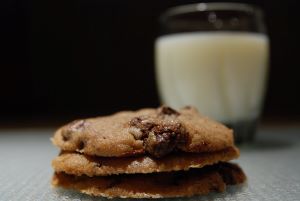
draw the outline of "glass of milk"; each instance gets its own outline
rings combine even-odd
[[[236,142],[243,142],[252,140],[256,129],[257,121],[260,115],[265,91],[268,69],[269,41],[263,20],[263,12],[258,8],[247,4],[233,3],[200,3],[175,7],[168,10],[161,16],[162,34],[155,42],[156,74],[160,96],[163,104],[169,105],[175,108],[180,108],[186,105],[195,105],[202,114],[224,123],[234,130]]]

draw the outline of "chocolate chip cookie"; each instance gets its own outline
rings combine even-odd
[[[218,151],[233,146],[233,134],[232,130],[219,123],[201,115],[194,107],[186,107],[178,111],[166,106],[163,106],[157,109],[144,109],[133,112],[131,111],[120,112],[110,116],[86,119],[74,121],[59,129],[55,134],[52,140],[54,144],[63,150],[77,152],[89,155],[94,155],[106,157],[119,157],[146,154],[156,157],[162,157],[174,151],[192,152],[195,153]]]
[[[56,173],[53,178],[52,184],[56,186],[62,186],[66,188],[74,189],[86,194],[111,198],[115,197],[128,198],[155,198],[178,197],[197,195],[205,195],[211,192],[223,192],[227,185],[232,185],[241,183],[245,181],[246,177],[242,170],[237,165],[228,163],[219,163],[212,166],[206,166],[200,169],[193,169],[189,171],[176,171],[165,173],[135,174],[127,174],[107,176],[103,177],[99,176],[94,177],[82,176],[76,176],[63,173]]]
[[[203,116],[194,107],[186,107],[177,111],[167,106],[163,106],[155,109],[150,108],[133,111],[120,112],[109,116],[92,118],[74,121],[58,129],[51,141],[62,150],[60,154],[51,162],[55,172],[51,183],[56,186],[74,189],[84,193],[96,196],[130,198],[152,198],[175,197],[198,195],[203,195],[213,191],[224,191],[226,186],[244,182],[246,177],[242,170],[236,165],[227,162],[239,156],[239,150],[234,144],[232,130],[215,121]]]
[[[223,161],[228,161],[236,158],[239,156],[239,152],[236,147],[232,147],[223,150],[210,153],[174,153],[167,156],[169,157],[157,158],[144,155],[131,157],[118,157],[117,159],[114,157],[106,157],[90,156],[72,152],[63,152],[51,162],[55,172],[65,172],[65,173],[79,176],[84,175],[91,176],[103,176],[117,174],[130,174],[141,173],[164,172],[183,170],[188,170],[191,168],[201,168],[207,165],[211,165]]]

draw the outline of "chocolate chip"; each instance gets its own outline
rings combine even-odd
[[[64,135],[61,137],[63,137],[63,141],[68,141],[69,139],[70,138]]]
[[[69,141],[71,139],[72,135],[72,133],[68,130],[63,130],[62,133],[62,137],[63,141]]]
[[[132,119],[129,123],[130,127],[129,128],[129,132],[133,135],[136,140],[140,140],[146,137],[149,132],[155,124],[154,123],[150,118],[145,116],[140,116],[142,117],[136,117]]]
[[[175,139],[174,141],[175,136],[170,133],[154,134],[156,133],[151,132],[148,137],[145,141],[145,148],[147,152],[156,157],[161,157],[169,153],[174,149],[175,145]]]
[[[179,116],[177,115],[181,114],[174,109],[170,107],[166,106],[163,106],[159,108],[158,113],[160,115],[174,115]]]
[[[162,157],[171,152],[175,149],[180,148],[187,142],[187,137],[186,130],[178,120],[177,117],[179,113],[170,107],[162,106],[159,111],[158,116],[141,116],[133,118],[129,123],[129,133],[131,133],[136,140],[143,140],[144,148],[147,152],[156,157]]]
[[[153,121],[150,117],[144,116],[140,116],[142,117],[137,117],[133,118],[130,122],[130,125],[133,126],[137,127],[143,130],[150,130],[154,125],[154,119]]]
[[[181,126],[178,122],[177,124],[171,125],[163,125],[157,126],[152,129],[152,132],[149,133],[148,138],[145,139],[144,143],[146,151],[148,152],[152,155],[156,157],[162,157],[168,154],[173,151],[181,140],[183,133],[181,133]]]
[[[79,151],[84,149],[85,145],[86,144],[82,141],[81,140],[78,144],[78,146],[77,146]]]

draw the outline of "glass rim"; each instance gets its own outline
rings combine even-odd
[[[197,3],[182,5],[172,7],[166,10],[160,17],[160,21],[164,21],[168,18],[174,16],[186,13],[190,13],[208,11],[236,11],[247,12],[251,13],[260,17],[263,17],[263,13],[262,9],[258,6],[250,4],[244,3],[223,2],[213,2],[209,3]]]

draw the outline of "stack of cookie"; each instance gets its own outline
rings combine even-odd
[[[233,134],[231,130],[221,124],[200,115],[195,108],[186,107],[178,111],[165,106],[155,109],[143,109],[135,112],[127,111],[108,116],[75,121],[59,129],[52,138],[52,142],[61,149],[61,153],[53,160],[52,165],[55,171],[52,182],[53,185],[77,190],[84,193],[96,196],[131,198],[151,198],[176,197],[208,194],[213,191],[224,191],[226,186],[244,182],[246,178],[242,170],[237,165],[226,162],[239,157],[239,151],[234,145]]]

